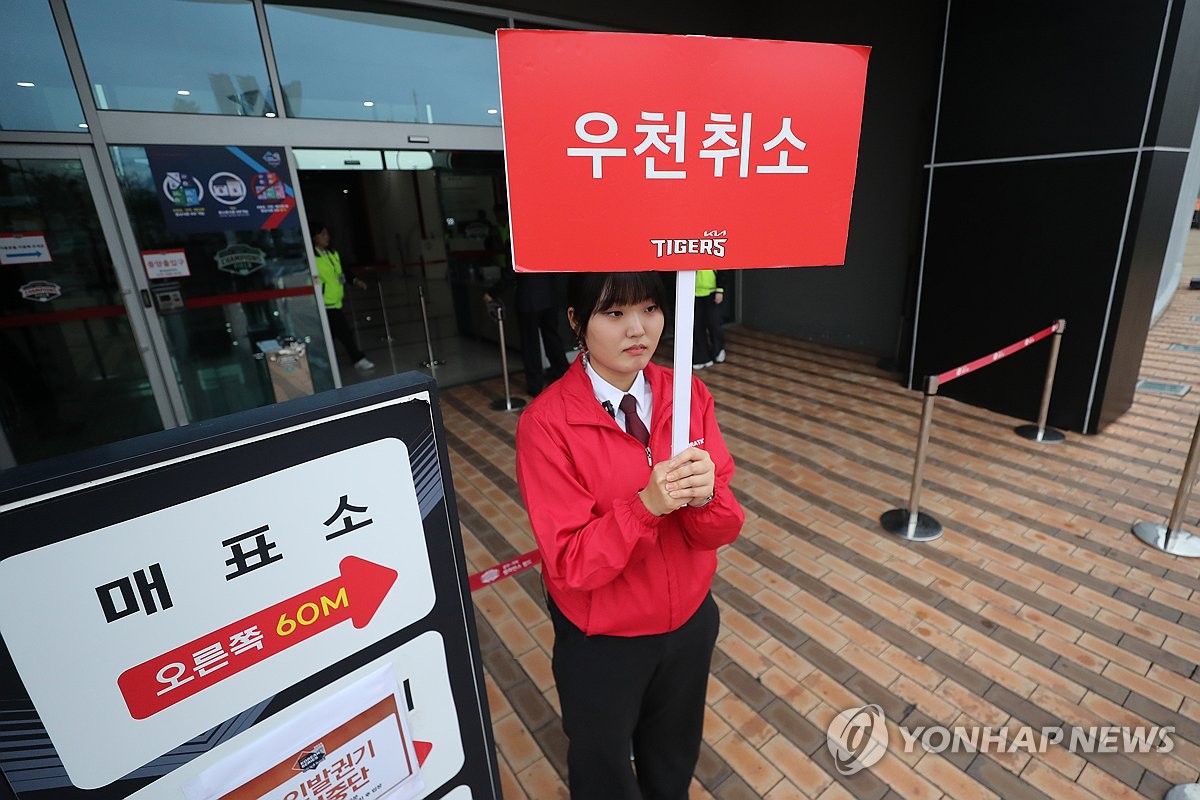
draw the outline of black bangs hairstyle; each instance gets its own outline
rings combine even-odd
[[[588,323],[593,314],[606,311],[617,306],[632,305],[648,300],[666,311],[666,290],[660,275],[655,272],[641,272],[573,273],[569,276],[567,290],[567,306],[574,309],[577,328],[574,333],[581,340],[585,340]]]

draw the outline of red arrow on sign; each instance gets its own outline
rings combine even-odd
[[[178,647],[123,672],[117,681],[132,718],[145,719],[323,631],[348,620],[357,628],[364,628],[371,620],[398,577],[396,570],[349,555],[340,562],[340,576]]]

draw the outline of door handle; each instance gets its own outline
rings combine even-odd
[[[141,289],[140,292],[141,297],[144,308],[149,309],[153,307],[153,302],[150,294],[147,289]]]

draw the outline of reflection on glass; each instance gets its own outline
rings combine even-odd
[[[316,167],[299,169],[297,177],[307,214],[327,227],[344,269],[366,282],[365,290],[348,284],[343,308],[357,345],[376,366],[373,376],[420,368],[433,375],[442,387],[497,377],[501,370],[498,322],[489,315],[483,294],[500,290],[496,285],[508,265],[505,230],[507,226],[506,191],[503,157],[500,152],[436,151],[384,151],[385,170],[337,169],[338,158],[346,151],[306,151],[304,161]],[[510,312],[506,340],[509,369],[520,369],[522,342],[520,317],[512,291],[501,295]],[[361,379],[339,347],[339,364],[344,384]],[[566,326],[565,304],[559,305],[560,328]],[[532,348],[538,348],[536,329],[531,335]]]
[[[249,0],[68,0],[68,8],[98,108],[104,109],[156,111],[252,116],[264,116],[275,112],[253,5]]]
[[[74,159],[0,159],[0,233],[25,234],[21,248],[9,250],[0,271],[0,467],[59,455],[161,429],[161,420],[130,325],[82,164]]]
[[[48,3],[43,0],[7,0],[4,4],[4,45],[0,46],[0,130],[77,131],[84,130],[82,112]]]
[[[499,126],[499,87],[494,31],[506,25],[500,20],[430,10],[404,8],[405,16],[359,11],[268,4],[266,11],[288,115],[297,117]]]
[[[333,388],[332,375],[320,321],[321,310],[313,292],[301,228],[190,233],[172,233],[165,223],[144,147],[114,147],[113,152],[122,189],[140,250],[181,250],[185,252],[188,276],[150,279],[151,293],[177,293],[177,303],[158,304],[159,317],[191,422],[276,402],[274,379],[263,353],[267,343],[293,339],[306,343],[307,362],[315,392]],[[238,267],[242,263],[253,263],[252,272]]]

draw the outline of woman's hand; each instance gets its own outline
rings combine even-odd
[[[688,505],[701,506],[712,496],[715,479],[715,467],[709,454],[705,451],[695,447],[689,447],[678,455],[654,466],[649,484],[638,494],[643,503],[652,514],[661,516]]]

